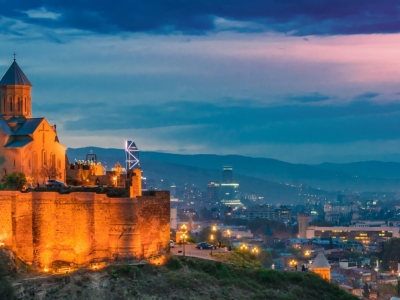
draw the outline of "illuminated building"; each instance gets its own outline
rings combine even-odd
[[[277,220],[286,223],[291,222],[291,209],[289,208],[285,205],[281,205],[279,208],[275,208],[275,220]]]
[[[222,176],[222,183],[232,183],[233,181],[233,168],[230,166],[225,166],[223,167]]]
[[[223,167],[222,178],[222,182],[219,186],[221,203],[225,204],[226,205],[239,206],[243,205],[240,200],[239,185],[238,183],[234,183],[233,180],[233,168],[231,167]]]
[[[257,205],[247,209],[245,213],[246,215],[246,219],[250,220],[258,218],[263,219],[274,220],[275,218],[275,207],[271,205]]]
[[[314,237],[321,238],[340,238],[341,241],[358,241],[364,244],[375,244],[381,241],[385,241],[390,239],[394,237],[396,238],[400,238],[399,229],[398,227],[311,227],[307,229],[307,234],[306,238],[310,239]]]
[[[298,217],[299,236],[299,238],[306,238],[307,234],[307,229],[309,225],[310,220],[310,216],[307,214],[299,214]]]
[[[60,143],[57,134],[56,125],[52,126],[45,118],[31,118],[32,111],[31,94],[32,84],[20,68],[14,58],[14,61],[0,81],[0,138],[3,142],[0,148],[0,156],[4,159],[1,166],[1,177],[13,172],[22,172],[26,175],[31,178],[30,184],[42,183],[49,178],[45,175],[46,171],[51,174],[54,179],[65,181],[65,152],[66,148]]]
[[[330,281],[331,277],[330,270],[331,267],[328,261],[325,256],[322,252],[318,252],[317,256],[315,258],[310,266],[310,270],[317,274],[324,279]]]
[[[209,182],[207,185],[207,200],[215,203],[219,202],[220,198],[220,193],[219,188],[220,190],[220,184],[215,182]]]

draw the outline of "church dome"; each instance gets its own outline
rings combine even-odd
[[[18,65],[14,59],[14,61],[8,70],[3,77],[0,82],[0,86],[13,85],[33,86],[29,80]]]

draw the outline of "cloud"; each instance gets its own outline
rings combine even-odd
[[[372,99],[377,97],[381,94],[380,93],[368,92],[361,94],[355,97],[355,99]]]
[[[398,0],[385,0],[384,4],[375,0],[352,1],[344,0],[321,1],[317,0],[280,1],[268,0],[254,0],[250,1],[236,0],[197,0],[187,1],[173,0],[121,1],[116,5],[108,0],[88,1],[71,0],[67,1],[58,1],[22,0],[8,3],[3,3],[1,15],[10,18],[18,19],[28,23],[40,24],[49,28],[73,28],[107,34],[122,32],[142,32],[162,34],[177,32],[188,34],[202,34],[217,30],[231,30],[241,32],[277,31],[287,34],[303,36],[312,35],[335,35],[383,33],[395,33],[400,31],[399,10]]]
[[[189,143],[216,144],[233,144],[237,143],[250,145],[260,143],[291,143],[295,144],[310,143],[346,143],[365,140],[390,140],[399,138],[397,127],[400,127],[400,103],[375,104],[370,101],[359,101],[340,105],[286,105],[270,107],[230,106],[222,106],[211,103],[172,102],[156,105],[114,106],[99,107],[85,110],[83,115],[76,114],[76,119],[64,121],[63,129],[67,131],[90,131],[97,136],[101,131],[135,130],[163,129],[171,128],[172,132],[182,140]]]
[[[295,96],[289,96],[287,99],[290,101],[302,103],[317,102],[325,101],[330,99],[330,97],[319,93],[311,93],[311,94]]]

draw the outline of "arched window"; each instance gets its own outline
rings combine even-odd
[[[47,165],[47,153],[44,149],[42,153],[42,165],[45,166]]]
[[[24,99],[24,110],[26,113],[27,108],[26,103],[26,96]]]
[[[15,158],[14,161],[14,168],[16,164]]]
[[[10,111],[13,111],[13,99],[10,95]]]
[[[57,161],[57,165],[60,170],[61,168],[61,161],[59,158]]]
[[[51,165],[52,167],[56,167],[56,157],[54,153],[52,153],[51,156]]]
[[[31,168],[31,160],[29,158],[28,163],[28,168]]]
[[[38,155],[35,151],[32,155],[32,174],[35,176],[37,174],[38,168]]]
[[[21,100],[18,96],[18,110],[20,113],[21,109]]]
[[[6,110],[6,97],[4,97],[3,100],[3,112],[7,111]]]

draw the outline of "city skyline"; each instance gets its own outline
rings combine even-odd
[[[306,0],[287,2],[284,8],[276,1],[256,1],[251,5],[241,1],[232,2],[220,1],[207,3],[194,1],[185,5],[180,2],[153,2],[115,5],[105,2],[82,4],[74,1],[63,4],[24,1],[5,5],[0,13],[2,47],[0,51],[0,73],[6,73],[16,51],[18,63],[32,82],[33,117],[46,115],[51,123],[56,123],[62,143],[69,147],[98,146],[108,148],[124,147],[124,139],[133,140],[143,151],[163,151],[175,153],[200,153],[233,154],[273,158],[291,162],[317,163],[325,161],[344,162],[367,160],[400,161],[400,135],[398,131],[400,110],[398,80],[400,73],[398,46],[400,42],[400,26],[397,21],[399,10],[394,1],[387,1],[384,6],[368,0],[360,4],[337,1],[327,4]]]

